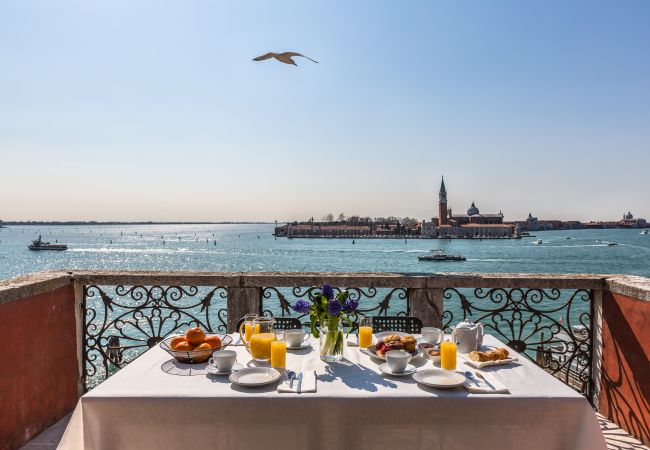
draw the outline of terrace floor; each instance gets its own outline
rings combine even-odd
[[[598,413],[599,422],[607,443],[608,450],[650,450],[650,448],[644,445],[612,422],[609,421]],[[69,414],[21,448],[21,450],[55,450],[61,438],[70,419],[71,415]]]

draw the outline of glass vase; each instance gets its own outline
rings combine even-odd
[[[323,361],[330,362],[335,362],[339,361],[343,358],[345,342],[342,324],[338,318],[333,319],[332,318],[321,321],[320,332],[320,356]]]

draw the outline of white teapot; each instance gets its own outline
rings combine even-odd
[[[457,349],[459,353],[467,353],[479,350],[482,344],[484,332],[483,324],[479,323],[465,322],[460,322],[455,328],[454,333],[453,331],[454,338],[457,344]]]

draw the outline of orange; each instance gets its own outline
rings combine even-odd
[[[215,335],[207,335],[205,339],[205,343],[209,344],[211,348],[220,348],[222,343],[222,342],[219,336]]]
[[[183,342],[179,342],[174,349],[174,350],[181,351],[189,351],[193,350],[194,347],[189,343],[186,341],[181,341]]]
[[[204,352],[206,353],[205,355],[201,355],[193,356],[193,358],[197,363],[201,363],[207,361],[210,357],[212,352],[208,352]],[[203,343],[194,348],[195,351],[202,350],[211,350],[211,346],[207,343]]]
[[[176,336],[172,338],[170,342],[170,347],[174,350],[176,350],[178,345],[179,344],[183,342],[187,343],[185,336]]]
[[[191,328],[186,331],[185,335],[187,340],[191,345],[196,346],[203,343],[205,339],[205,333],[198,327],[194,327],[196,328]]]

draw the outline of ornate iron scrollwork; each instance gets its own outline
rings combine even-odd
[[[221,287],[213,287],[201,289],[195,286],[184,287],[178,286],[115,286],[113,296],[106,293],[107,287],[94,285],[84,286],[84,364],[83,383],[86,390],[96,385],[115,371],[127,364],[171,334],[196,325],[209,332],[226,333],[226,289]]]
[[[591,291],[583,289],[568,291],[556,289],[540,289],[500,288],[488,289],[478,288],[471,290],[448,288],[444,290],[445,309],[443,316],[443,328],[448,329],[456,322],[469,320],[483,323],[487,333],[493,334],[507,345],[524,355],[566,383],[588,396],[591,390],[592,340],[592,296]]]

